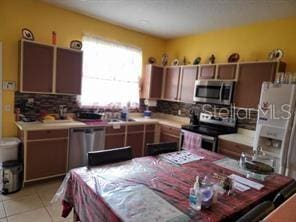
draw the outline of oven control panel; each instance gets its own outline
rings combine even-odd
[[[215,115],[208,113],[200,113],[200,116],[199,121],[201,122],[214,124],[219,125],[227,126],[231,127],[235,127],[236,125],[236,119],[234,117],[228,116],[219,115]]]

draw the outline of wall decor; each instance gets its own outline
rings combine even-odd
[[[165,52],[162,56],[161,60],[161,64],[164,66],[166,66],[168,63],[168,56]]]
[[[78,40],[72,40],[70,43],[70,48],[81,50],[82,46],[82,42]]]
[[[279,49],[275,49],[269,53],[268,56],[268,60],[274,61],[278,61],[282,58],[284,54],[283,50]]]
[[[171,64],[172,65],[174,66],[178,66],[179,64],[179,60],[177,58],[173,60]]]
[[[197,65],[200,64],[201,60],[201,57],[197,57],[196,59],[195,57],[195,61],[194,59],[193,65]]]
[[[23,28],[22,31],[22,38],[26,39],[27,40],[34,41],[34,36],[32,32],[28,29],[27,28]]]
[[[155,64],[156,63],[156,59],[153,57],[149,57],[148,60],[149,64]]]
[[[234,53],[232,54],[228,57],[228,61],[229,63],[238,62],[240,58],[240,55],[238,53]]]
[[[210,64],[214,64],[215,63],[215,59],[216,59],[214,55],[212,54],[209,58],[208,63]]]

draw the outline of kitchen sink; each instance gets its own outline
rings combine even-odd
[[[108,119],[107,122],[112,123],[120,122],[118,123],[123,122],[135,122],[135,120],[133,119],[129,119],[126,121],[119,119]]]

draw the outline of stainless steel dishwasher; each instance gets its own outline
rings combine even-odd
[[[68,168],[69,170],[75,168],[88,165],[87,164],[87,153],[91,151],[103,150],[105,146],[105,128],[103,127],[91,127],[87,128],[75,128],[70,130],[70,140],[69,149]]]

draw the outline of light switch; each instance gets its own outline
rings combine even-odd
[[[3,86],[2,84],[3,90],[13,90],[13,92],[16,88],[16,82],[14,81],[3,81]]]
[[[11,105],[9,104],[5,104],[4,107],[5,112],[10,112],[11,110]]]

